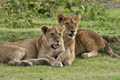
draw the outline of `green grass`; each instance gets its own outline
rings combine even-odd
[[[57,68],[48,66],[40,66],[24,67],[9,66],[6,64],[1,64],[0,67],[0,71],[1,75],[0,76],[0,80],[9,80],[7,79],[12,80],[39,80],[40,78],[44,80],[118,80],[120,79],[119,75],[120,77],[120,63],[119,59],[114,59],[108,56],[104,55],[105,56],[91,58],[87,59],[83,59],[77,58],[76,59],[72,65],[70,66],[65,66],[61,68]]]
[[[39,37],[41,34],[41,29],[40,28],[32,29],[33,28],[29,29],[31,28],[27,29],[13,29],[1,28],[0,31],[0,45],[1,45],[8,42],[13,42],[21,40],[35,37]]]

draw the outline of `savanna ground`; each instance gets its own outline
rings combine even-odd
[[[30,66],[26,67],[20,66],[8,66],[8,64],[6,63],[0,63],[0,80],[120,80],[120,59],[113,58],[108,55],[107,54],[104,50],[100,53],[103,54],[99,57],[90,58],[86,59],[81,59],[80,56],[76,57],[75,61],[74,62],[71,66],[65,66],[61,68],[52,67],[48,66]],[[28,21],[30,23],[25,22],[21,20],[21,21],[14,22],[14,21],[10,22],[6,20],[11,20],[11,18],[8,18],[8,14],[6,17],[5,11],[0,7],[0,45],[1,45],[8,42],[13,42],[25,39],[35,37],[39,37],[37,36],[41,35],[40,26],[44,24],[49,25],[58,25],[56,14],[60,12],[65,14],[66,15],[70,15],[75,16],[74,11],[64,8],[58,8],[56,12],[52,14],[52,17],[49,17],[50,15],[46,17],[46,15],[43,15],[43,17],[30,17],[30,20],[32,20],[32,23]],[[105,40],[109,43],[113,50],[116,54],[120,55],[120,8],[106,8],[105,13],[103,13],[107,15],[98,15],[94,19],[86,16],[88,16],[91,14],[87,14],[81,13],[82,17],[81,22],[80,20],[79,28],[86,29],[90,29],[96,32],[102,36],[103,36]],[[114,4],[115,3],[120,3],[119,0],[115,0]],[[14,20],[13,13],[12,15],[10,15]],[[77,10],[74,6],[73,9],[73,10]],[[11,24],[8,24],[8,23],[12,23]],[[29,19],[27,18],[26,18],[24,19]],[[95,13],[94,11],[93,14]],[[13,25],[12,22],[14,23]],[[102,0],[104,1],[106,0]]]

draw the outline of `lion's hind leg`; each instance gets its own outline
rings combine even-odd
[[[81,54],[81,57],[84,58],[94,57],[101,56],[99,55],[101,54],[96,51],[92,51],[90,52]]]
[[[33,65],[32,62],[31,62],[27,60],[21,60],[25,55],[25,50],[18,50],[13,53],[14,55],[10,57],[10,61],[8,63],[9,65],[16,66],[32,66]]]

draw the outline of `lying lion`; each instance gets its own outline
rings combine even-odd
[[[65,48],[65,53],[69,55],[69,57],[65,60],[63,62],[64,65],[71,65],[75,58],[75,36],[77,32],[78,26],[79,21],[81,17],[80,15],[76,16],[75,18],[71,17],[64,16],[63,14],[58,14],[58,22],[59,22],[61,26],[60,27],[63,25],[65,26],[64,35],[63,36]]]
[[[56,60],[57,59],[53,58],[58,56],[57,60],[58,59],[62,61],[63,60],[59,59],[59,54],[60,54],[65,51],[63,40],[62,38],[63,36],[64,27],[55,27],[51,26],[51,27],[46,26],[42,26],[41,28],[43,35],[37,38],[33,38],[20,41],[12,43],[7,43],[1,46],[0,47],[0,62],[8,62],[9,65],[17,66],[24,65],[29,66],[27,65],[31,66],[35,64],[37,65],[44,64],[44,62],[48,62],[51,66],[61,67],[63,66],[61,62]]]
[[[120,58],[120,56],[119,56],[113,52],[111,48],[105,40],[99,35],[95,32],[92,31],[88,29],[78,29],[77,32],[77,34],[75,38],[75,55],[77,55],[81,54],[81,57],[84,58],[99,56],[100,54],[98,51],[105,48],[105,49],[109,55],[111,55],[113,57]],[[68,29],[66,30],[65,31],[65,32],[67,37],[64,37],[64,39],[66,42],[70,42],[69,41],[68,37],[71,36],[75,36],[73,35],[75,34],[71,34],[69,33],[71,30],[71,32],[72,33],[72,28],[73,29],[77,27],[79,23],[79,18],[80,20],[79,16],[74,18],[75,17],[68,16],[64,16],[64,14],[60,13],[59,13],[57,17],[58,17],[59,26],[60,25],[66,25],[64,26]],[[69,61],[67,61],[68,63],[72,62],[71,59],[73,60],[74,56],[74,55],[71,54]],[[65,42],[65,47],[67,47],[67,49],[70,45],[66,43]],[[74,30],[74,33],[76,33],[76,30]],[[71,52],[73,50],[72,48]],[[67,32],[68,31],[69,31],[68,33]]]

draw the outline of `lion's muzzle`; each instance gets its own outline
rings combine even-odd
[[[55,49],[59,48],[59,44],[53,44],[50,46],[54,49]]]

